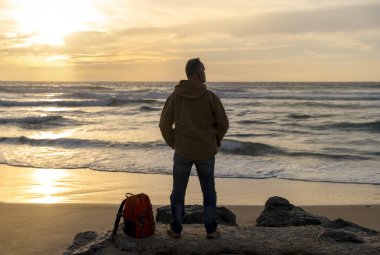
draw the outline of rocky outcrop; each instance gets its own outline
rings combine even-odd
[[[378,232],[374,230],[363,227],[356,224],[339,218],[333,221],[328,220],[328,221],[323,222],[321,225],[326,228],[339,229],[355,232],[363,232],[369,235],[376,235]]]
[[[106,233],[99,234],[94,231],[88,231],[76,234],[72,243],[62,255],[72,255],[77,254],[86,255],[90,255],[102,253],[110,244],[108,243],[110,239],[111,233],[110,231]]]
[[[85,247],[68,250],[65,255],[103,255],[142,254],[146,255],[161,254],[191,254],[195,255],[212,254],[240,254],[265,255],[269,254],[274,255],[320,255],[324,254],[355,255],[369,255],[380,254],[380,235],[369,235],[362,233],[353,235],[352,233],[347,231],[326,229],[320,225],[298,226],[287,227],[227,226],[219,225],[222,232],[222,238],[211,240],[206,239],[203,226],[199,224],[191,224],[185,226],[180,239],[173,239],[166,235],[167,224],[157,224],[155,234],[151,236],[141,239],[137,239],[124,235],[120,229],[115,245],[108,239],[98,242],[88,243]]]
[[[280,197],[274,196],[276,197],[271,197],[266,201],[264,210],[256,220],[256,226],[275,227],[297,226],[312,225],[318,225],[328,220],[326,217],[318,216],[312,214],[305,211],[301,208],[293,205],[287,199]]]
[[[264,210],[257,220],[256,226],[238,226],[218,225],[222,233],[222,238],[211,240],[205,238],[206,234],[203,226],[199,224],[189,224],[184,227],[181,238],[174,239],[166,235],[167,224],[157,223],[154,235],[141,239],[136,239],[125,235],[120,226],[115,244],[110,240],[110,232],[99,234],[92,232],[85,232],[77,235],[73,242],[64,255],[93,255],[150,254],[191,254],[195,255],[210,254],[243,254],[262,255],[266,254],[277,255],[313,255],[332,254],[349,255],[356,254],[365,255],[380,254],[380,234],[375,231],[362,227],[350,222],[339,219],[332,221],[325,217],[312,215],[301,208],[290,204],[288,200],[280,197],[272,197],[266,202]],[[197,212],[196,223],[201,223],[199,214],[203,215],[202,207],[189,207]],[[157,214],[170,210],[170,206],[158,209]],[[170,221],[170,217],[165,214],[158,220],[166,219]],[[191,216],[192,210],[187,210]]]
[[[318,236],[319,239],[327,239],[327,240],[331,239],[332,241],[343,242],[359,243],[363,243],[364,241],[363,239],[359,237],[352,233],[342,230],[331,229],[327,228],[328,229],[324,229]]]
[[[92,231],[85,231],[87,232],[78,233],[74,238],[74,240],[70,247],[67,249],[76,249],[84,246],[91,242],[93,242],[98,238],[98,234],[96,232]]]
[[[185,215],[183,220],[183,224],[203,224],[203,214],[204,216],[203,206],[199,205],[185,205]],[[217,207],[217,220],[219,224],[232,226],[236,225],[236,218],[235,214],[228,209],[224,207]],[[157,207],[156,222],[165,223],[167,224],[171,222],[172,218],[171,206],[166,206],[158,208]]]

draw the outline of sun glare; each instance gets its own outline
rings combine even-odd
[[[61,132],[45,131],[38,133],[34,134],[36,135],[31,136],[31,138],[36,139],[58,139],[68,137],[74,133],[75,129],[69,129]]]
[[[18,25],[18,32],[24,34],[33,35],[28,39],[27,43],[32,44],[39,44],[60,45],[64,45],[63,36],[76,31],[80,31],[92,29],[98,24],[102,23],[102,17],[96,10],[95,5],[93,0],[10,0],[14,7],[11,13],[12,18]]]
[[[29,192],[34,197],[28,201],[35,203],[54,203],[61,202],[65,199],[59,194],[67,189],[60,186],[60,181],[65,178],[67,174],[65,170],[49,169],[38,169],[35,173],[33,177],[35,184]]]

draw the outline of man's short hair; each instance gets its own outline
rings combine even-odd
[[[194,59],[189,59],[186,65],[185,71],[188,78],[192,77],[199,69],[201,67],[202,63],[199,58],[192,58]]]

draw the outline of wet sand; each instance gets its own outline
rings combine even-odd
[[[5,165],[0,165],[0,202],[15,203],[95,203],[100,204],[113,203],[117,204],[123,199],[126,192],[133,193],[145,193],[149,195],[153,204],[168,204],[172,186],[172,175],[167,175],[96,171],[88,169],[48,169],[13,167]],[[292,203],[298,205],[369,205],[380,204],[380,185],[328,183],[284,180],[280,179],[250,179],[228,178],[216,178],[216,186],[219,205],[263,205],[269,196],[281,196],[286,198]],[[199,182],[196,176],[190,176],[186,197],[186,204],[202,203],[202,196]]]

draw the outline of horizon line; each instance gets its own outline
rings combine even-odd
[[[1,80],[0,78],[0,82],[64,82],[62,83],[68,82],[66,83],[75,82],[103,82],[107,83],[116,82],[141,83],[147,82],[150,83],[157,83],[161,82],[166,83],[178,83],[178,80],[174,81],[164,81],[166,80],[158,81],[150,80],[144,81],[122,80]],[[380,79],[379,81],[368,81],[364,80],[360,81],[355,80],[351,81],[328,80],[324,81],[322,80],[320,81],[206,81],[205,84],[210,83],[307,83],[334,83],[332,82],[339,83],[358,83],[362,82],[369,83],[380,83]],[[183,79],[181,80],[185,80],[187,79]]]

